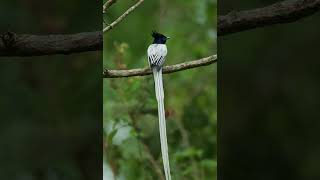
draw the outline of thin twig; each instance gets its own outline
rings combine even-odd
[[[144,152],[147,157],[148,161],[149,160],[152,167],[160,180],[165,180],[165,178],[163,174],[162,169],[157,162],[155,158],[152,154],[149,147],[147,146],[139,134],[137,137],[137,139],[143,147]],[[139,132],[139,128],[138,128],[136,123],[139,115],[133,112],[129,112],[129,115],[132,120],[132,124],[131,125],[134,130],[138,132]]]
[[[141,144],[142,144],[143,147],[145,152],[146,152],[147,157],[151,164],[158,176],[160,180],[165,180],[165,176],[164,178],[161,167],[159,166],[154,157],[153,157],[151,152],[148,146],[140,139],[139,139]]]
[[[125,20],[123,19],[127,16],[137,8],[144,0],[139,0],[136,4],[131,7],[123,14],[108,26],[103,29],[103,32],[106,32],[112,29],[113,28],[123,20]]]
[[[105,13],[108,8],[114,4],[117,0],[108,0],[103,6],[103,13]]]
[[[197,60],[182,63],[163,67],[163,73],[165,74],[172,73],[185,70],[202,66],[206,66],[214,63],[217,62],[217,55],[214,55]],[[152,72],[150,68],[141,68],[141,69],[121,70],[111,70],[105,69],[103,73],[103,77],[106,78],[120,78],[125,77],[140,76],[144,76],[152,74]]]

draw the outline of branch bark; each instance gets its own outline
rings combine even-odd
[[[105,13],[107,9],[115,3],[116,3],[117,0],[108,0],[103,6],[103,13]]]
[[[42,55],[65,54],[77,53],[81,52],[102,50],[103,42],[102,34],[101,30],[96,32],[85,32],[76,34],[62,35],[31,35],[23,34],[19,35],[11,32],[7,32],[0,35],[0,56],[38,56]],[[237,12],[232,12],[226,15],[219,16],[218,21],[218,35],[221,36],[256,28],[276,24],[293,22],[311,15],[320,10],[320,0],[287,0],[266,7],[243,11]],[[106,32],[110,30],[118,24],[137,7],[143,2],[143,0],[139,0],[135,5],[130,8],[122,15],[110,25],[106,27],[103,31]]]
[[[112,29],[118,24],[122,21],[123,21],[125,17],[135,10],[144,0],[139,0],[136,4],[131,7],[123,14],[113,22],[109,25],[103,29],[103,32],[106,32]]]
[[[42,55],[65,54],[78,53],[82,52],[102,50],[103,44],[102,31],[98,31],[96,32],[88,32],[66,35],[39,35],[17,34],[10,32],[3,33],[0,37],[0,56],[38,56]]]
[[[309,16],[315,13],[320,10],[320,0],[286,0],[288,1],[283,1],[272,5],[261,8],[254,9],[245,11],[235,12],[231,12],[228,14],[223,16],[219,16],[218,21],[218,35],[220,36],[243,31],[246,30],[267,26],[275,24],[290,23]]]
[[[217,62],[217,55],[211,55],[213,56],[206,57],[201,59],[173,65],[163,67],[163,73],[166,74],[172,73],[185,70],[194,68],[202,66],[206,66],[214,63]],[[152,74],[152,72],[150,68],[141,68],[141,69],[121,70],[111,70],[105,69],[103,73],[103,77],[106,78],[119,78],[137,76],[144,76]]]

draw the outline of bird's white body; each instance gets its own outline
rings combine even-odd
[[[167,48],[165,44],[152,44],[148,47],[147,54],[148,52],[149,66],[152,67],[152,65],[156,65],[162,67],[165,61],[165,58],[167,54]]]
[[[163,88],[162,71],[162,67],[165,61],[165,58],[167,54],[167,48],[165,44],[151,44],[148,48],[147,53],[148,51],[148,59],[149,65],[152,69],[154,77],[155,84],[155,88],[156,96],[158,104],[159,128],[160,135],[161,149],[164,169],[166,180],[171,180],[170,169],[169,161],[168,148],[167,142],[166,127],[165,113],[164,104],[164,92]]]

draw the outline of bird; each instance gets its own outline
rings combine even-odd
[[[148,60],[149,65],[152,70],[154,78],[155,90],[156,97],[158,105],[159,127],[160,141],[163,164],[166,180],[171,180],[170,169],[167,138],[166,129],[165,111],[164,106],[164,92],[163,88],[162,69],[164,63],[166,59],[167,51],[166,41],[171,38],[164,35],[153,30],[152,35],[153,39],[153,43],[149,46],[147,50]]]

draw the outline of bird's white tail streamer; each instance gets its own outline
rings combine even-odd
[[[159,127],[160,136],[161,148],[163,163],[166,180],[171,180],[170,169],[169,161],[168,148],[166,130],[165,110],[164,109],[164,92],[163,87],[162,72],[162,68],[158,69],[155,67],[151,70],[153,70],[154,79],[155,83],[155,89],[156,97],[158,104]]]

